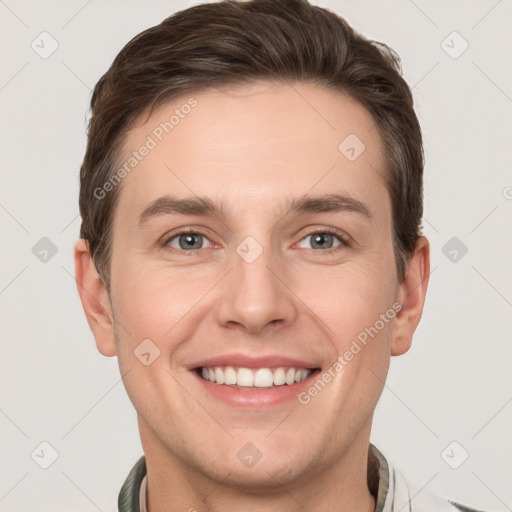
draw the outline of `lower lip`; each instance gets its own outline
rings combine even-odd
[[[218,384],[212,382],[201,378],[196,371],[192,371],[193,376],[197,379],[207,392],[217,399],[232,406],[245,407],[266,407],[278,405],[297,399],[297,395],[310,386],[313,380],[321,370],[315,370],[303,381],[289,385],[283,385],[274,387],[257,389],[249,388],[236,388],[231,386]]]

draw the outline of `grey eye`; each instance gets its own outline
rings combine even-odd
[[[304,248],[309,248],[317,250],[320,249],[329,249],[343,244],[339,237],[333,234],[326,232],[316,232],[308,235],[301,240],[300,246]],[[305,247],[302,245],[303,241],[311,238],[311,247]],[[338,243],[334,245],[337,239]]]
[[[180,233],[174,236],[169,240],[168,245],[172,247],[186,251],[204,248],[204,241],[208,240],[203,234],[197,233],[188,232],[186,233]]]

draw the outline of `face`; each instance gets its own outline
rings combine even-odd
[[[247,485],[267,485],[277,474],[281,484],[318,474],[353,452],[367,447],[373,411],[381,392],[392,352],[400,353],[400,322],[406,323],[397,305],[407,301],[405,287],[397,278],[393,251],[391,205],[384,179],[386,174],[382,144],[371,114],[345,94],[307,83],[284,85],[263,82],[249,86],[209,91],[172,101],[129,131],[121,160],[126,161],[137,151],[137,163],[122,180],[118,206],[114,216],[111,268],[111,312],[115,323],[94,329],[98,347],[105,355],[117,355],[125,386],[137,412],[145,455],[163,453],[173,465],[216,479]]]

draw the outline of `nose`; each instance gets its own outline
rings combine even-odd
[[[253,335],[262,333],[266,330],[277,327],[282,328],[292,324],[295,320],[297,315],[296,298],[286,281],[286,273],[282,264],[278,264],[275,257],[271,254],[270,249],[265,249],[254,261],[246,260],[236,252],[233,259],[234,267],[223,282],[222,294],[217,311],[217,318],[220,325],[234,329],[238,329]]]

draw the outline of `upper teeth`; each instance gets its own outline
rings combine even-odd
[[[235,368],[231,366],[223,367],[202,367],[201,374],[204,379],[218,384],[235,385],[243,387],[265,387],[278,386],[286,384],[290,385],[305,380],[311,372],[311,370],[300,368],[286,368],[280,367],[273,370],[266,368],[252,369],[240,367],[241,368]]]

